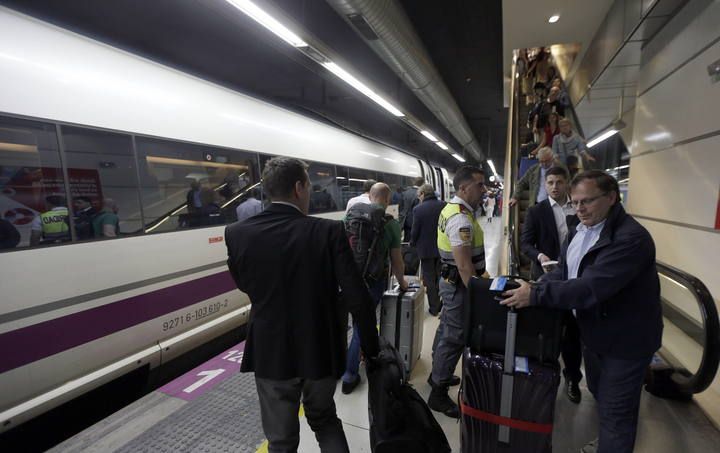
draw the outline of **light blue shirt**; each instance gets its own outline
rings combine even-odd
[[[236,212],[238,221],[242,221],[255,215],[262,212],[262,202],[258,200],[253,197],[251,197],[236,207]]]
[[[548,169],[545,169],[541,164],[540,169],[540,181],[539,183],[540,185],[537,196],[536,201],[538,204],[548,198],[548,195],[545,186],[545,180]]]
[[[604,220],[594,226],[588,227],[581,223],[576,228],[576,233],[568,247],[567,254],[568,279],[573,279],[577,278],[579,267],[582,259],[588,251],[598,240],[606,221]]]

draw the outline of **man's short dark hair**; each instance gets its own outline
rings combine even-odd
[[[472,180],[475,174],[481,174],[484,176],[483,170],[478,167],[469,165],[466,165],[459,167],[453,179],[453,183],[456,190],[460,190],[460,185]]]
[[[547,170],[545,177],[546,180],[549,176],[553,175],[557,176],[561,176],[567,181],[569,177],[567,172],[563,167],[555,166]]]
[[[296,182],[307,183],[308,177],[306,172],[308,165],[303,161],[299,159],[287,157],[276,157],[271,159],[266,163],[262,174],[263,184],[263,188],[271,199],[290,197],[294,189]]]
[[[620,194],[619,187],[617,180],[614,177],[603,171],[599,170],[589,170],[577,174],[573,179],[571,183],[571,189],[575,188],[581,182],[590,180],[594,181],[599,189],[604,193],[608,193],[614,191],[617,195],[619,201]]]
[[[363,186],[362,187],[363,193],[369,193],[373,185],[374,185],[378,182],[377,181],[373,179],[368,179],[363,182]]]
[[[425,181],[423,177],[416,177],[413,182],[415,187],[416,186],[419,187],[425,183]]]

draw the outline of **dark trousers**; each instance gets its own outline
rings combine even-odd
[[[299,442],[299,409],[301,398],[306,418],[318,441],[322,453],[348,453],[349,449],[340,419],[336,416],[336,408],[333,397],[335,391],[337,380],[331,377],[319,380],[296,378],[288,380],[274,380],[255,377],[260,405],[263,430],[268,440],[268,452],[273,453],[297,452]]]
[[[561,343],[561,352],[564,365],[563,374],[566,380],[573,382],[579,383],[583,376],[581,371],[582,355],[582,348],[579,328],[576,319],[569,309],[565,314],[563,319],[564,329],[563,337]]]
[[[436,314],[440,312],[442,305],[439,294],[439,285],[441,262],[439,257],[437,258],[421,258],[422,277],[426,288],[426,292],[429,305],[430,312]]]
[[[599,418],[599,446],[598,453],[632,453],[636,437],[639,407],[643,381],[646,369],[650,362],[652,356],[640,359],[620,359],[598,354],[585,348],[584,353],[588,387],[594,396],[598,404]]]

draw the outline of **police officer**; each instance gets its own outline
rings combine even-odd
[[[464,166],[459,168],[453,180],[454,185],[457,191],[454,197],[440,213],[438,227],[438,247],[442,263],[439,291],[443,301],[443,307],[438,328],[434,339],[432,372],[428,380],[432,388],[428,401],[429,407],[450,417],[459,418],[459,407],[448,395],[449,386],[458,384],[460,379],[453,375],[464,346],[463,320],[463,306],[469,280],[484,273],[485,265],[483,234],[475,215],[486,189],[484,173],[480,168],[472,166]]]
[[[33,220],[31,227],[31,237],[30,242],[32,246],[40,244],[42,238],[42,243],[50,243],[66,241],[70,240],[70,235],[68,217],[69,214],[65,199],[62,195],[51,195],[46,197],[46,202],[48,206],[48,211],[42,213]]]

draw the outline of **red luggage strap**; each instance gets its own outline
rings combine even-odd
[[[513,429],[544,434],[548,434],[552,433],[553,427],[553,423],[545,424],[532,422],[505,417],[482,411],[467,405],[461,401],[460,404],[462,414],[475,418],[482,421],[488,422],[493,424],[507,426]]]

